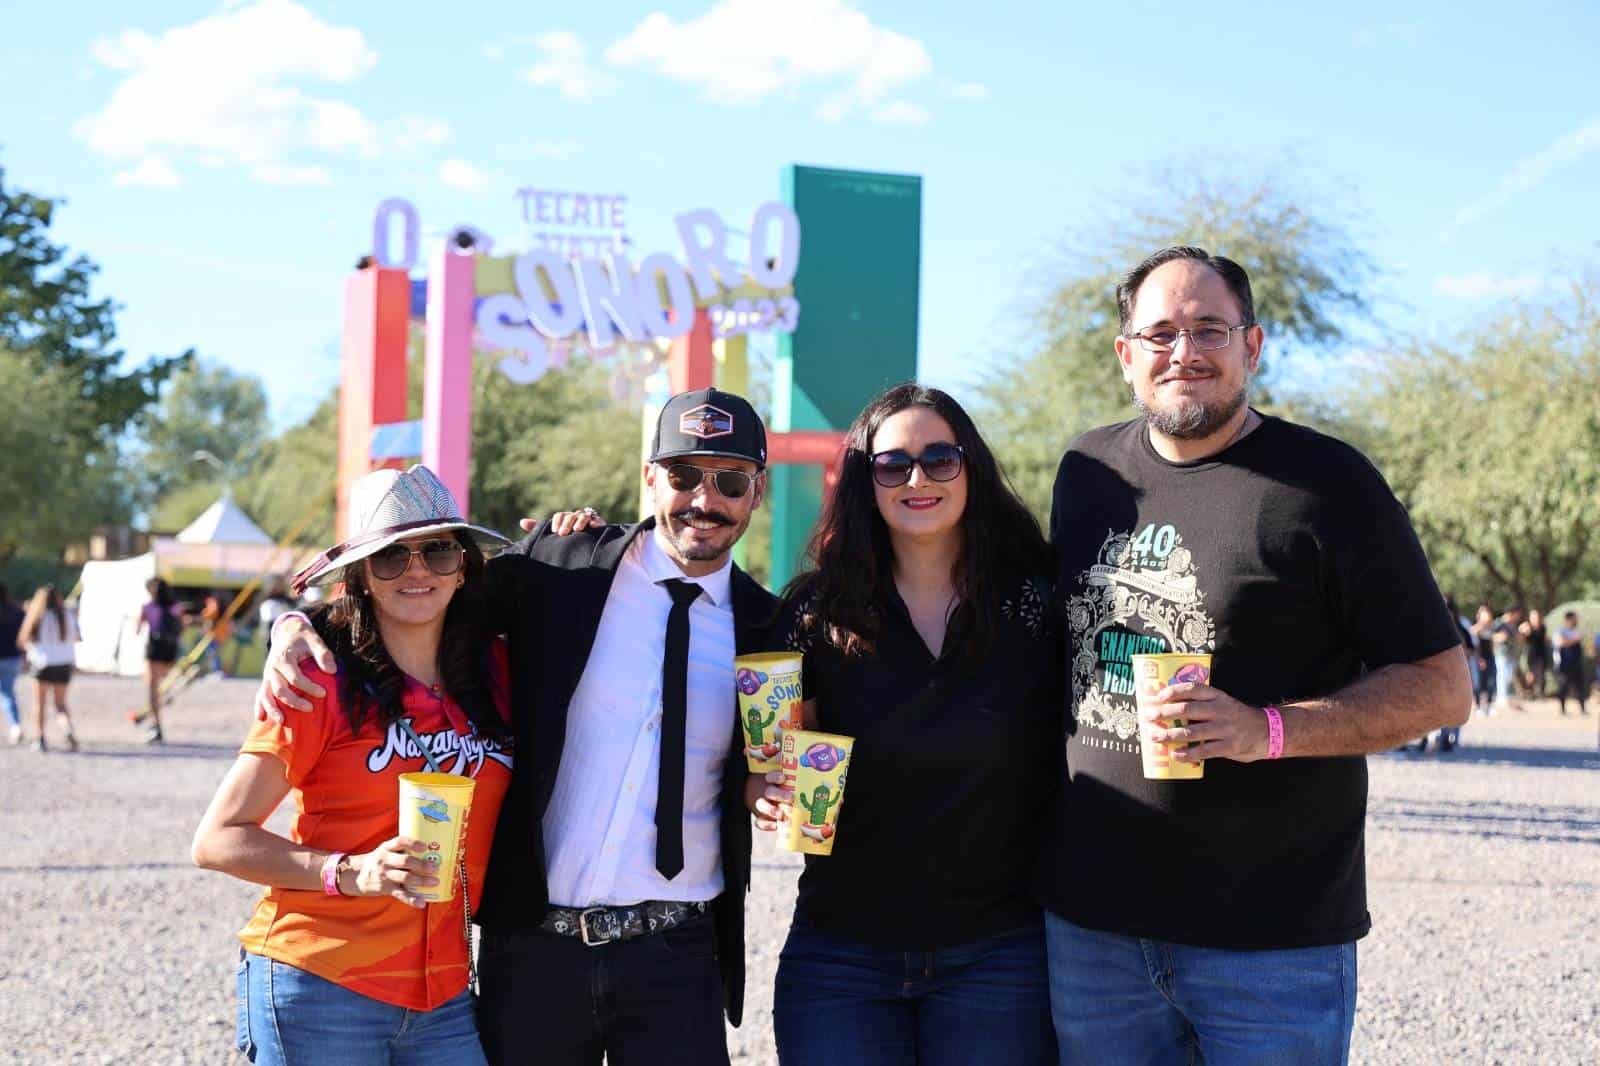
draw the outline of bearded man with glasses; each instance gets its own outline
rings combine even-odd
[[[1404,509],[1367,459],[1346,443],[1252,409],[1246,399],[1264,347],[1247,274],[1236,262],[1193,247],[1157,251],[1127,274],[1117,289],[1120,330],[1114,349],[1140,417],[1085,433],[1070,445],[1057,473],[1050,532],[1060,560],[1057,592],[1065,623],[1068,686],[1059,801],[1043,848],[1041,898],[1045,906],[1053,1014],[1062,1064],[1344,1063],[1356,1008],[1356,941],[1370,930],[1364,881],[1365,757],[1463,720],[1471,699],[1459,638]],[[1211,654],[1210,679],[1171,684],[1139,709],[1130,655],[1163,652]],[[1146,779],[1140,763],[1140,724],[1182,764],[1204,766],[1199,779]]]
[[[663,407],[643,474],[654,514],[631,527],[548,520],[487,568],[492,623],[509,641],[517,760],[498,824],[481,903],[473,911],[482,929],[480,1030],[490,1062],[553,1066],[703,1066],[728,1063],[724,1016],[736,1027],[742,1019],[744,970],[743,909],[751,862],[751,827],[745,804],[749,783],[736,709],[734,655],[765,650],[777,600],[732,562],[731,552],[764,497],[767,453],[764,426],[745,398],[710,388],[676,395]],[[302,615],[289,615],[278,624],[262,694],[294,707],[307,681],[295,663],[327,652]]]

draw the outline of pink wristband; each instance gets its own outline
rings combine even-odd
[[[1270,760],[1282,758],[1284,746],[1284,732],[1281,714],[1278,708],[1274,706],[1267,706],[1262,709],[1268,719],[1269,737],[1268,750],[1266,758]]]
[[[338,871],[339,865],[348,853],[334,852],[328,856],[323,865],[321,871],[323,890],[328,896],[337,896],[344,895],[338,884]]]

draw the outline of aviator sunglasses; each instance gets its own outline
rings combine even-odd
[[[901,448],[875,453],[871,457],[873,479],[880,486],[887,488],[899,487],[909,482],[914,467],[920,467],[929,480],[937,482],[950,482],[961,474],[964,453],[960,445],[940,442],[927,446],[919,456],[912,456]]]
[[[392,580],[403,575],[409,566],[413,554],[420,556],[425,567],[435,575],[448,576],[456,573],[462,568],[465,553],[461,543],[452,539],[429,540],[416,548],[402,543],[391,544],[368,556],[372,576],[384,580]]]
[[[752,475],[743,471],[728,469],[705,469],[685,463],[672,463],[664,467],[669,486],[676,492],[689,492],[700,486],[703,480],[709,476],[719,494],[728,499],[742,498],[749,491],[754,479]]]

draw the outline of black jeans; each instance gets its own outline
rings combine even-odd
[[[716,958],[713,919],[708,915],[679,927],[597,947],[587,947],[577,938],[542,932],[524,934],[484,931],[479,960],[480,988],[479,1026],[487,1057],[495,1066],[599,1066],[603,1055],[609,1066],[726,1066],[729,1061],[723,1017],[723,988]]]

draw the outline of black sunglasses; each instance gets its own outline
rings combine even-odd
[[[691,491],[700,486],[703,480],[709,476],[718,493],[729,499],[741,498],[748,493],[754,481],[754,476],[743,471],[728,469],[705,469],[685,463],[665,464],[666,477],[671,488],[678,492]]]
[[[457,573],[464,563],[465,550],[458,541],[451,539],[440,539],[426,542],[416,549],[401,542],[389,545],[368,556],[372,577],[384,580],[393,580],[403,575],[409,567],[413,554],[420,556],[426,568],[437,576],[447,576]]]
[[[957,444],[939,442],[927,446],[920,455],[914,457],[900,448],[876,453],[871,456],[873,479],[879,485],[886,488],[898,487],[909,482],[914,467],[920,467],[927,478],[937,482],[947,482],[955,479],[962,471],[964,450]]]

